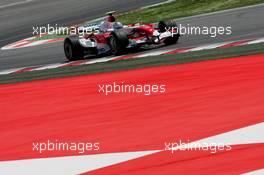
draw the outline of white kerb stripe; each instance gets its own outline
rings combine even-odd
[[[38,174],[46,174],[53,175],[59,174],[70,175],[79,174],[91,171],[109,166],[149,155],[163,151],[161,150],[152,150],[150,151],[130,152],[116,153],[100,154],[80,156],[73,156],[50,158],[34,159],[11,161],[4,161],[0,162],[0,171],[2,175],[17,174],[15,175],[25,174],[29,175]],[[264,131],[264,122],[261,123],[238,129],[225,133],[203,139],[190,143],[189,145],[200,143],[214,143],[234,145],[237,144],[247,144],[264,143],[264,135],[262,134]]]
[[[80,174],[98,169],[105,167],[123,162],[141,157],[155,153],[160,151],[140,151],[138,152],[131,152],[115,153],[99,154],[79,156],[72,156],[52,158],[33,159],[25,160],[12,161],[0,162],[0,169],[1,175],[8,175],[12,174],[17,175],[56,175],[60,174],[67,175],[73,175]]]
[[[142,57],[155,56],[160,55],[167,52],[172,51],[170,50],[162,50],[158,51],[155,51],[143,54],[136,55],[135,57],[138,58]]]
[[[188,50],[188,52],[195,51],[205,50],[217,48],[230,43],[232,42],[224,42],[226,43],[222,43],[210,44],[198,47],[196,47],[192,49]]]
[[[199,140],[191,143],[192,144],[197,144],[197,145],[205,143],[215,143],[231,145],[251,144],[253,144],[264,143],[264,134],[264,122],[257,124],[242,128],[238,129],[228,132],[214,136]]]
[[[254,171],[242,174],[243,175],[264,175],[264,168],[262,169],[261,169]]]
[[[23,69],[25,68],[14,68],[16,69],[12,69],[0,71],[0,75],[5,75],[13,73]]]
[[[249,42],[246,44],[255,44],[264,42],[264,38],[259,38],[261,39],[257,39]]]
[[[43,70],[47,69],[51,69],[60,67],[64,65],[66,65],[66,63],[56,63],[58,64],[53,64],[47,65],[32,69],[31,71]]]
[[[24,47],[27,47],[40,45],[46,43],[47,43],[51,40],[50,39],[48,40],[43,40],[35,41],[26,45],[22,46]]]

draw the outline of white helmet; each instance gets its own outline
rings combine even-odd
[[[119,22],[115,22],[113,25],[113,28],[116,29],[122,29],[123,28],[123,24]]]

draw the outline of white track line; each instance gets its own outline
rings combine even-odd
[[[143,10],[148,8],[155,7],[161,5],[167,4],[172,2],[177,0],[167,0],[167,1],[154,4],[150,5],[140,8],[141,9]]]
[[[28,3],[34,1],[32,0],[23,0],[25,1],[11,3],[10,4],[2,5],[1,4],[0,9],[8,7],[10,7],[22,4]]]
[[[241,10],[253,8],[257,7],[261,7],[264,6],[264,3],[259,4],[253,5],[243,7],[239,7],[230,9],[222,10],[214,12],[207,13],[198,15],[191,16],[179,18],[176,19],[179,20],[185,20],[193,18],[206,17],[213,15],[220,14],[225,14],[231,12],[229,13],[235,12]]]
[[[52,158],[30,159],[26,160],[6,161],[0,162],[0,169],[1,175],[7,175],[12,174],[21,175],[25,174],[29,175],[33,175],[37,174],[44,175],[48,174],[51,175],[55,175],[59,174],[70,175],[79,174],[95,170],[120,163],[149,155],[164,151],[162,150],[149,150],[151,151],[129,152],[99,154],[79,156],[56,157]],[[188,145],[203,143],[214,143],[234,145],[264,143],[264,135],[261,133],[264,133],[264,122],[242,128],[210,137],[199,140],[191,143]]]

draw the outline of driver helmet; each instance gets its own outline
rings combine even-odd
[[[106,13],[108,16],[107,21],[112,23],[116,21],[115,17],[112,15],[116,13],[116,11],[111,11]]]
[[[123,28],[123,24],[119,22],[115,22],[113,25],[113,28],[116,29],[122,29]]]

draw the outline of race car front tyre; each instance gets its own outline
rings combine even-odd
[[[179,39],[180,35],[178,31],[178,27],[176,21],[174,20],[170,20],[165,22],[164,21],[160,21],[158,24],[159,32],[167,32],[165,31],[170,30],[173,32],[175,32],[175,31],[172,30],[177,30],[176,31],[176,32],[177,33],[173,33],[172,36],[165,39],[164,42],[165,45],[171,45],[177,43],[177,42]]]
[[[72,61],[79,60],[84,58],[84,51],[85,49],[80,45],[79,41],[79,37],[77,36],[71,36],[67,37],[64,41],[64,50],[66,58],[70,61]]]
[[[124,30],[115,30],[117,31],[113,31],[110,38],[109,43],[111,50],[112,54],[117,56],[120,55],[125,54],[127,49],[127,47],[129,44],[129,40],[127,34],[128,33]]]

